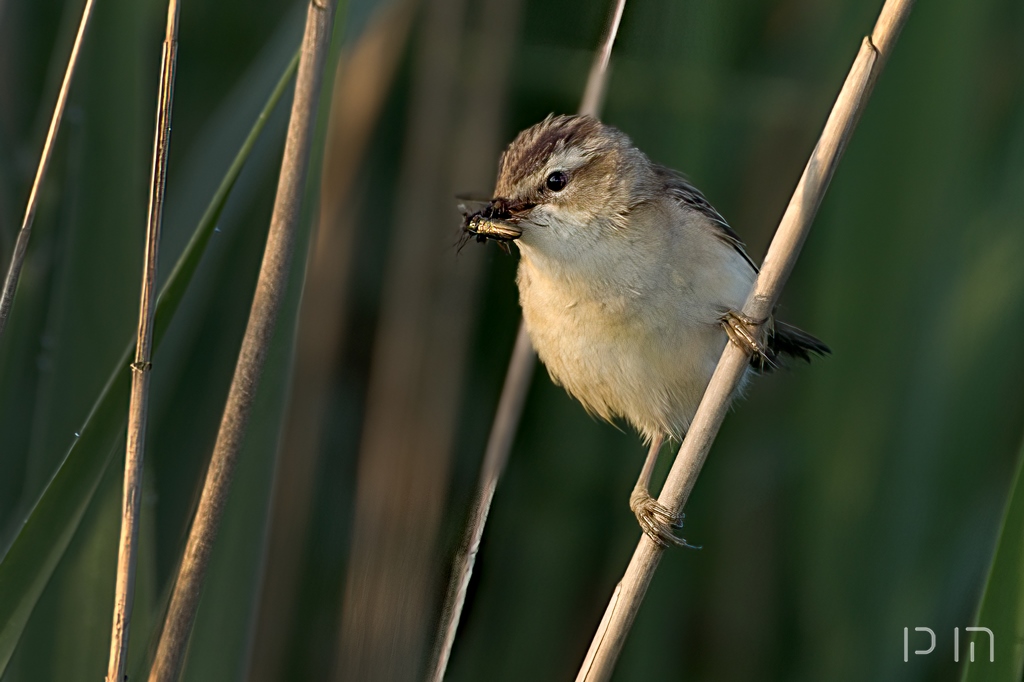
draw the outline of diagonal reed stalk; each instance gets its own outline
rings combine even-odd
[[[270,227],[250,314],[204,485],[178,572],[149,678],[150,682],[176,682],[180,677],[212,551],[225,509],[239,453],[242,447],[279,312],[285,296],[300,217],[324,67],[330,45],[336,0],[310,0],[283,159]]]
[[[486,448],[478,488],[463,541],[453,563],[453,568],[442,611],[429,680],[433,682],[442,682],[450,657],[487,519],[498,482],[508,459],[536,362],[536,356],[525,327],[521,321],[500,397],[498,407]],[[616,0],[607,30],[593,61],[579,111],[583,115],[597,116],[602,105],[607,83],[610,57],[625,6],[625,0]]]
[[[72,79],[77,66],[81,47],[92,13],[94,0],[86,0],[79,26],[60,89],[28,200],[25,214],[14,247],[11,260],[0,295],[0,339],[2,339],[10,313],[27,250],[35,215],[38,205],[41,186],[46,174],[54,149],[54,142],[62,120]]]
[[[331,383],[346,333],[345,316],[356,234],[354,188],[398,71],[407,43],[417,3],[411,0],[400,0],[377,7],[362,33],[341,54],[334,81],[325,145],[315,240],[311,250],[298,318],[291,393],[284,423],[271,504],[272,514],[268,532],[265,565],[247,681],[270,682],[284,677],[289,631],[294,626],[315,493],[323,429],[329,411]]]
[[[434,0],[424,3],[416,25],[405,124],[405,139],[393,203],[400,208],[392,224],[369,372],[360,437],[349,555],[342,597],[339,646],[335,655],[334,680],[382,680],[408,682],[422,679],[434,629],[435,559],[449,480],[452,450],[478,284],[478,260],[469,260],[466,267],[455,267],[447,242],[451,236],[453,207],[450,200],[471,167],[487,174],[498,147],[500,122],[510,70],[506,67],[515,42],[519,0]],[[502,27],[496,32],[474,30],[474,26]],[[489,41],[473,44],[478,35],[487,33]]]
[[[871,35],[865,38],[771,243],[758,277],[742,311],[747,319],[760,321],[755,332],[769,319],[794,265],[828,185],[870,95],[876,80],[909,14],[914,0],[886,0]],[[749,365],[747,351],[730,342],[724,351],[659,496],[659,503],[674,511],[682,511],[725,416],[736,388]],[[609,680],[631,626],[662,555],[663,548],[643,534],[625,574],[616,587],[577,677],[577,682],[604,682]]]
[[[132,383],[128,417],[120,538],[107,682],[119,682],[125,678],[135,582],[145,443],[155,308],[155,295],[159,245],[163,215],[177,51],[177,40],[180,6],[177,0],[169,0],[165,38],[163,43],[158,95],[145,249],[135,356],[132,365]]]

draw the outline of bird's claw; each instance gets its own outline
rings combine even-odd
[[[694,549],[700,548],[675,535],[673,530],[683,528],[684,513],[676,513],[659,503],[643,488],[638,486],[630,496],[630,508],[634,513],[643,532],[647,535],[658,545],[663,548],[674,545]]]
[[[730,309],[720,317],[720,322],[731,341],[751,355],[760,357],[763,362],[773,365],[767,353],[767,348],[759,338],[763,338],[763,332],[755,333],[753,329],[764,324],[765,320],[759,321],[747,317],[740,313]]]

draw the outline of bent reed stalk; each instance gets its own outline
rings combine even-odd
[[[94,0],[86,0],[76,37],[69,58],[65,73],[51,120],[27,203],[26,210],[15,244],[9,266],[0,295],[0,340],[3,337],[24,263],[31,234],[31,230],[39,200],[40,189],[53,154],[54,142],[62,120],[72,80],[77,67],[80,50],[91,17]]]
[[[760,323],[751,327],[756,334],[770,317],[797,258],[828,185],[870,95],[874,84],[911,10],[914,0],[886,0],[871,35],[865,38],[771,243],[757,279],[742,311],[746,318]],[[675,512],[682,511],[729,407],[733,394],[749,364],[748,352],[733,343],[728,343],[679,450],[657,502]],[[646,535],[642,535],[624,576],[615,589],[577,677],[577,682],[605,682],[610,679],[620,652],[664,550]]]
[[[442,682],[447,668],[479,549],[496,488],[509,456],[536,363],[536,355],[524,325],[521,321],[486,448],[477,490],[463,541],[453,563],[452,573],[442,610],[431,670],[427,678],[431,682]],[[597,117],[602,105],[607,85],[610,57],[622,18],[626,0],[616,0],[606,33],[593,61],[579,110],[579,114]]]
[[[308,7],[294,96],[271,223],[250,314],[204,485],[178,572],[149,678],[150,682],[175,682],[180,678],[212,551],[226,506],[231,485],[287,286],[299,224],[324,68],[330,45],[336,0],[310,0]]]
[[[143,271],[136,346],[132,372],[132,383],[128,417],[121,523],[113,620],[106,682],[119,682],[125,678],[137,563],[139,522],[142,492],[143,469],[153,337],[153,323],[156,305],[155,296],[159,246],[163,215],[177,51],[177,42],[180,8],[178,0],[169,0],[165,38],[163,43],[157,107]]]

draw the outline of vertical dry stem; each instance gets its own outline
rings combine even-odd
[[[198,506],[174,587],[150,676],[150,682],[175,682],[180,676],[212,550],[227,501],[228,495],[282,302],[285,296],[305,187],[312,138],[318,105],[324,63],[329,49],[336,0],[311,0],[308,10],[294,97],[271,224],[251,310],[224,412]]]
[[[39,200],[40,189],[51,159],[54,147],[54,143],[63,115],[72,79],[77,65],[81,47],[92,12],[93,0],[86,0],[76,37],[74,42],[39,162],[33,184],[31,188],[23,221],[17,237],[8,271],[0,295],[0,340],[2,338],[10,312],[27,251],[31,230]]]
[[[455,559],[439,625],[431,671],[427,679],[432,682],[443,682],[475,563],[498,481],[505,467],[514,439],[536,361],[536,356],[524,324],[521,322],[500,397],[497,411],[488,440],[477,490],[463,542]],[[610,58],[625,6],[625,0],[616,0],[607,31],[593,61],[579,111],[581,115],[597,116],[602,105],[607,83]]]
[[[602,108],[608,80],[608,73],[611,54],[624,11],[626,0],[616,0],[607,31],[592,64],[578,113],[587,116],[598,117]]]
[[[478,3],[481,24],[501,27],[484,50],[473,50],[468,44],[467,20],[470,3],[465,0],[435,0],[424,4],[417,26],[404,150],[395,200],[396,205],[374,344],[359,455],[352,536],[343,597],[340,640],[334,679],[408,681],[421,679],[430,638],[437,536],[444,509],[453,437],[477,283],[473,259],[452,267],[455,255],[451,246],[456,214],[452,199],[458,185],[457,176],[468,167],[478,168],[485,149],[496,148],[499,125],[483,121],[498,118],[507,80],[504,60],[517,33],[512,23],[520,3],[501,0]],[[475,85],[484,64],[490,65],[486,96]]]
[[[126,455],[123,488],[122,513],[114,609],[107,677],[107,682],[119,682],[125,678],[136,572],[139,517],[141,503],[144,454],[155,305],[154,295],[164,203],[177,49],[177,37],[180,6],[177,0],[169,0],[165,39],[163,44],[158,96],[145,250],[135,357],[132,366],[132,385],[128,418]]]
[[[520,417],[536,358],[524,326],[520,325],[514,350],[506,375],[507,391],[502,392],[495,420],[487,445],[476,498],[474,502],[463,544],[454,562],[453,571],[442,612],[432,670],[427,679],[431,682],[442,682],[450,656],[489,511],[498,482],[514,438],[516,424]],[[513,380],[526,375],[527,380]]]
[[[744,315],[753,320],[767,320],[793,267],[825,191],[870,94],[876,78],[909,14],[913,0],[886,0],[872,35],[865,39],[788,206],[743,311]],[[671,469],[659,498],[660,503],[676,511],[682,510],[723,420],[735,389],[748,366],[749,359],[745,351],[730,342],[726,347]],[[661,557],[662,549],[643,534],[622,580],[617,585],[577,678],[577,682],[604,682],[610,679],[620,651]]]
[[[416,4],[413,0],[399,0],[378,9],[354,45],[342,54],[334,82],[321,184],[318,227],[305,281],[299,315],[292,386],[274,484],[271,525],[266,554],[266,572],[261,590],[256,634],[250,664],[249,682],[267,682],[283,679],[287,637],[294,624],[313,499],[317,483],[316,476],[335,365],[346,331],[344,322],[355,232],[352,190],[404,51]]]

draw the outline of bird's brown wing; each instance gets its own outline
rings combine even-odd
[[[688,181],[684,175],[665,166],[655,165],[655,171],[663,181],[666,191],[673,199],[708,218],[716,229],[716,235],[738,252],[756,273],[759,269],[746,252],[744,243],[739,236],[715,208],[708,201],[700,191]]]
[[[784,356],[810,361],[812,355],[824,356],[831,352],[828,346],[812,335],[792,325],[773,319],[769,325],[766,346],[766,355],[752,357],[750,365],[761,371],[768,371],[777,365],[777,360]],[[753,269],[756,274],[758,268],[746,252],[742,241],[739,236],[728,224],[718,211],[710,204],[700,191],[689,182],[682,174],[663,166],[656,166],[656,171],[665,184],[666,191],[677,201],[709,218],[716,230],[716,235],[735,249]]]

